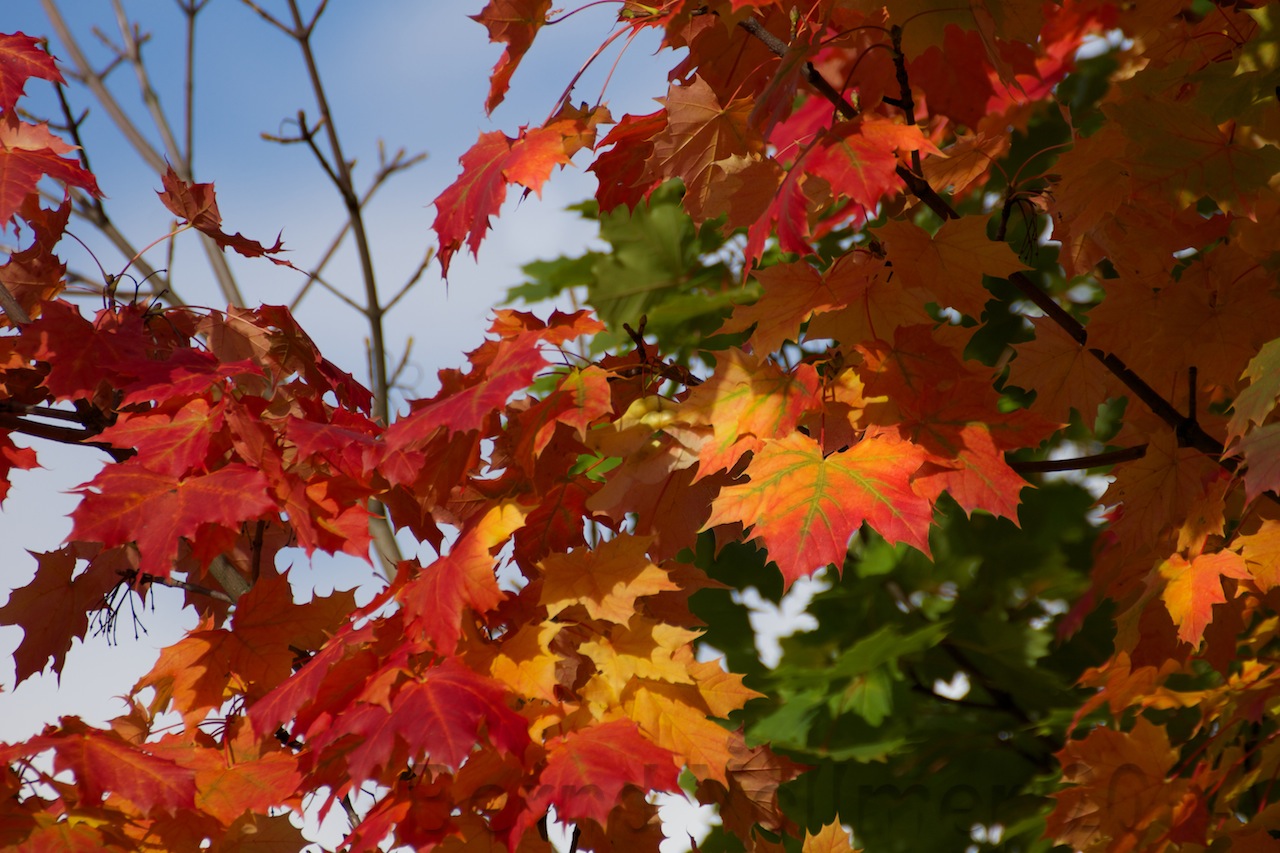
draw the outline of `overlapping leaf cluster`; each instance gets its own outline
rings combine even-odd
[[[662,836],[648,792],[687,789],[718,807],[722,826],[706,849],[848,849],[839,821],[876,849],[957,848],[1201,849],[1212,843],[1269,844],[1275,821],[1276,584],[1276,317],[1277,27],[1270,11],[1191,3],[678,2],[622,5],[619,27],[658,30],[680,57],[658,111],[639,117],[563,102],[543,126],[484,133],[436,204],[442,266],[464,247],[476,252],[512,184],[532,191],[587,149],[614,245],[661,221],[679,253],[668,269],[622,252],[568,269],[541,266],[547,290],[585,283],[620,347],[588,359],[567,346],[605,327],[587,314],[499,312],[466,371],[442,371],[439,392],[388,426],[370,418],[368,392],[324,359],[283,308],[202,312],[112,301],[89,318],[65,300],[56,246],[68,212],[40,207],[38,180],[95,187],[64,144],[13,110],[29,77],[58,78],[53,62],[23,35],[4,40],[0,214],[31,242],[0,269],[8,334],[0,338],[0,476],[37,462],[8,432],[102,446],[116,461],[83,487],[71,538],[0,611],[2,621],[23,626],[19,679],[61,663],[110,589],[178,580],[225,597],[190,594],[203,620],[130,691],[131,710],[102,731],[68,718],[26,743],[3,747],[4,844],[39,849],[298,848],[301,836],[281,810],[371,798],[346,842],[358,851],[392,840],[421,849],[547,849],[540,827],[552,807],[588,850],[653,850]],[[297,604],[274,559],[281,546],[367,555],[369,511],[381,508],[441,556],[405,562],[374,601],[358,609],[346,593]],[[790,641],[773,673],[755,658],[743,612],[721,588],[757,586],[773,595],[831,565],[815,631]],[[495,107],[550,14],[544,0],[493,0],[477,18],[506,49],[494,72],[487,106]],[[1067,437],[1098,451],[1073,467],[1114,465],[1098,547],[1078,488],[1023,489]],[[161,199],[185,224],[246,255],[280,251],[223,230],[210,187],[169,176]],[[651,309],[709,331],[728,312],[713,351],[702,332],[654,347],[629,311]],[[700,258],[718,234],[735,241],[751,291]],[[694,654],[699,638],[723,651],[734,675]],[[1077,60],[1086,41],[1116,45],[1099,60]],[[651,296],[628,302],[627,276]]]

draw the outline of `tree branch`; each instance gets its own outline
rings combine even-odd
[[[1110,466],[1121,462],[1135,460],[1145,456],[1147,444],[1086,456],[1052,460],[1038,460],[1010,461],[1006,464],[1019,473],[1042,473],[1089,469]]]
[[[840,115],[846,119],[856,118],[859,114],[858,108],[845,98],[830,82],[826,80],[811,62],[806,62],[805,75],[809,84],[835,106]],[[748,17],[737,25],[760,41],[772,52],[779,57],[785,57],[788,50],[788,44],[771,33],[754,17]]]

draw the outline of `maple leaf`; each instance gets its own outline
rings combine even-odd
[[[50,362],[50,370],[43,383],[55,397],[70,398],[93,394],[102,383],[113,380],[117,386],[136,376],[134,365],[148,364],[141,312],[131,308],[103,309],[92,322],[82,317],[78,308],[62,300],[44,304],[40,318],[33,322],[19,344],[29,350],[32,358]]]
[[[695,685],[673,684],[637,678],[622,695],[622,706],[627,715],[639,725],[641,731],[658,745],[670,751],[699,778],[713,779],[723,785],[728,785],[727,770],[733,763],[731,748],[735,733],[710,719]]]
[[[53,748],[55,770],[74,772],[76,786],[88,803],[99,802],[108,793],[127,799],[145,813],[193,808],[195,803],[195,774],[172,761],[149,753],[144,749],[128,743],[114,733],[98,731],[87,726],[77,717],[63,717],[58,728],[27,741],[36,751]]]
[[[469,17],[487,27],[491,43],[505,42],[507,46],[491,73],[490,88],[485,104],[486,113],[491,113],[504,99],[514,72],[531,45],[538,31],[546,22],[547,15],[551,8],[552,0],[491,0],[479,14]]]
[[[695,388],[679,409],[681,417],[692,424],[711,426],[714,435],[699,448],[699,478],[724,470],[732,470],[744,453],[757,449],[763,441],[780,438],[794,432],[801,419],[820,408],[819,378],[813,368],[804,364],[793,373],[783,372],[770,362],[761,362],[737,349],[730,349],[723,355],[717,373]]]
[[[1261,592],[1266,593],[1280,584],[1280,522],[1265,520],[1256,532],[1238,537],[1235,546],[1245,561],[1246,566]]]
[[[820,138],[820,143],[808,154],[805,165],[807,172],[825,178],[834,195],[846,198],[865,212],[873,210],[884,197],[898,192],[899,182],[896,173],[898,155],[921,150],[937,152],[936,147],[925,138],[918,126],[879,120],[863,119],[835,126]]]
[[[579,549],[566,554],[554,554],[539,564],[543,577],[540,603],[546,606],[549,617],[554,617],[570,604],[582,604],[592,619],[601,619],[625,625],[634,617],[637,598],[679,588],[668,577],[667,572],[652,563],[645,554],[651,542],[651,538],[622,535],[590,551]]]
[[[1161,830],[1161,819],[1167,820],[1169,810],[1189,784],[1189,779],[1167,778],[1178,757],[1177,751],[1171,748],[1166,730],[1139,716],[1132,730],[1126,733],[1103,727],[1094,727],[1083,740],[1071,741],[1056,755],[1063,769],[1063,780],[1071,786],[1054,794],[1058,802],[1047,822],[1047,834],[1075,849],[1093,849],[1099,842],[1110,842],[1116,849],[1140,847],[1149,829]]]
[[[483,132],[476,143],[459,158],[463,173],[433,201],[438,211],[432,226],[440,242],[439,259],[443,274],[447,275],[452,256],[465,244],[475,257],[489,225],[490,217],[497,214],[506,196],[508,183],[516,183],[538,194],[554,167],[568,165],[573,152],[584,144],[584,139],[594,139],[594,124],[607,120],[607,109],[598,107],[592,111],[550,122],[547,126],[530,130],[522,128],[515,139],[497,131]]]
[[[525,512],[514,504],[497,504],[460,536],[447,555],[423,569],[421,575],[405,584],[395,595],[402,605],[406,631],[429,640],[439,654],[450,655],[454,653],[461,634],[460,626],[468,611],[483,615],[497,606],[505,597],[496,580],[496,562],[493,554],[524,522]]]
[[[312,732],[310,740],[319,751],[349,735],[356,736],[356,745],[347,753],[346,762],[353,780],[375,779],[377,770],[388,766],[397,742],[405,744],[412,756],[427,755],[431,761],[456,768],[475,750],[484,731],[490,744],[507,753],[518,753],[529,741],[526,720],[508,707],[505,692],[498,683],[474,672],[455,659],[447,659],[418,678],[404,682],[389,701],[389,708],[359,702],[339,715],[325,732]]]
[[[709,85],[699,77],[684,85],[671,84],[666,100],[667,125],[654,139],[654,157],[660,165],[664,177],[679,177],[685,182],[687,207],[708,210],[710,196],[715,188],[715,165],[729,158],[758,152],[763,146],[763,139],[749,128],[748,117],[753,103],[747,99],[741,99],[722,105]]]
[[[642,735],[633,721],[615,720],[556,738],[548,744],[548,757],[512,837],[517,839],[553,805],[560,819],[571,821],[589,819],[606,826],[609,814],[619,802],[621,791],[630,784],[646,791],[678,791],[678,774],[674,756]]]
[[[1280,169],[1280,148],[1270,144],[1255,146],[1235,137],[1234,126],[1222,127],[1210,117],[1190,105],[1170,100],[1140,97],[1109,104],[1103,107],[1109,118],[1129,131],[1128,164],[1136,181],[1169,194],[1183,208],[1205,195],[1216,197],[1219,203],[1247,214],[1252,212],[1252,200]]]
[[[583,697],[589,700],[601,714],[618,705],[625,691],[635,686],[637,678],[690,685],[694,682],[689,670],[693,662],[692,641],[699,637],[697,632],[635,616],[628,625],[611,627],[607,635],[601,635],[579,645],[579,651],[594,664],[596,672],[582,690]]]
[[[918,491],[934,500],[945,489],[967,514],[979,509],[1016,521],[1020,490],[1030,485],[1005,460],[1002,450],[998,448],[987,425],[983,423],[971,423],[960,427],[955,434],[956,446],[954,455],[941,459],[930,459],[921,468],[914,481]]]
[[[987,236],[987,217],[978,215],[946,221],[931,238],[927,232],[907,221],[893,220],[876,231],[887,245],[894,271],[906,286],[934,294],[940,306],[948,306],[974,317],[980,316],[990,295],[982,284],[983,274],[1001,278],[1025,268],[1007,244],[990,240]]]
[[[1237,441],[1231,450],[1241,455],[1246,463],[1244,474],[1246,500],[1252,501],[1265,492],[1280,490],[1280,424],[1268,424],[1253,430]]]
[[[960,134],[953,144],[941,150],[938,155],[925,160],[922,167],[924,176],[931,186],[939,190],[950,188],[954,196],[961,197],[971,188],[979,185],[979,179],[990,171],[994,162],[1007,151],[1009,140],[1005,135],[981,132],[973,134]]]
[[[816,834],[806,832],[802,848],[802,853],[857,853],[851,844],[849,833],[837,822],[833,822],[826,825]]]
[[[799,433],[765,444],[745,470],[750,482],[725,487],[714,501],[706,528],[737,521],[750,529],[750,538],[760,539],[783,574],[785,587],[829,563],[842,566],[851,536],[865,521],[889,542],[905,542],[929,554],[928,530],[933,514],[929,501],[914,492],[909,481],[924,459],[921,449],[886,435],[868,437],[846,451],[824,458],[818,442]]]
[[[824,279],[832,291],[840,296],[831,307],[816,310],[807,331],[809,339],[832,338],[846,345],[852,346],[878,339],[888,340],[893,330],[926,322],[930,319],[918,294],[908,288],[903,288],[893,275],[894,270],[881,260],[860,252],[850,252],[840,257],[824,274]]]
[[[279,237],[273,246],[267,247],[238,233],[231,235],[222,230],[222,219],[218,208],[213,184],[188,182],[180,178],[170,165],[162,177],[163,191],[156,192],[165,207],[192,227],[211,238],[223,249],[230,248],[246,258],[265,257],[276,264],[296,268],[289,260],[273,256],[286,251]]]
[[[20,121],[14,112],[8,110],[0,118],[0,228],[5,227],[19,210],[27,196],[36,193],[38,181],[46,175],[69,186],[76,186],[95,196],[101,196],[95,177],[73,159],[59,156],[75,150],[74,146],[67,145],[49,132],[46,125],[35,125]]]
[[[8,113],[13,111],[24,90],[25,84],[30,78],[38,78],[57,83],[65,83],[64,79],[58,70],[53,56],[38,48],[42,40],[20,33],[0,34],[0,111]]]
[[[274,807],[300,805],[294,795],[301,778],[297,757],[272,740],[259,742],[243,718],[233,717],[228,723],[228,730],[222,749],[201,749],[198,743],[183,737],[169,737],[155,746],[158,752],[196,771],[196,807],[229,828],[245,816]]]
[[[666,128],[667,116],[665,109],[643,116],[625,114],[600,143],[600,148],[608,149],[599,154],[587,170],[596,173],[599,183],[595,197],[602,213],[607,213],[622,205],[633,208],[661,183],[659,178],[647,176],[646,165],[653,152],[653,139]]]
[[[1240,379],[1249,379],[1249,383],[1233,400],[1231,417],[1227,427],[1228,445],[1245,434],[1250,427],[1262,424],[1280,399],[1280,338],[1265,344],[1249,362]]]
[[[489,674],[518,694],[530,698],[539,698],[549,702],[556,702],[557,673],[561,659],[551,651],[551,643],[565,626],[559,622],[544,622],[537,624],[525,624],[514,633],[503,637],[501,648],[495,655],[489,667]]]
[[[73,639],[83,639],[88,629],[90,613],[101,605],[106,594],[121,582],[121,577],[106,560],[94,561],[76,576],[75,570],[83,549],[70,545],[55,552],[36,554],[37,572],[30,583],[13,591],[8,601],[0,610],[0,624],[19,626],[23,629],[23,638],[13,655],[16,685],[45,669],[50,662],[59,679]]]
[[[231,529],[246,521],[257,519],[276,508],[269,496],[269,485],[261,472],[239,463],[232,463],[209,474],[178,478],[148,469],[135,459],[105,468],[97,477],[77,490],[84,498],[72,514],[74,539],[102,542],[107,548],[136,541],[140,552],[140,570],[159,577],[168,577],[177,554],[180,537],[193,537],[200,525],[209,524]]]
[[[1161,595],[1178,629],[1179,639],[1198,647],[1207,625],[1212,621],[1212,605],[1226,603],[1221,581],[1224,576],[1243,580],[1251,577],[1240,554],[1232,551],[1223,551],[1198,555],[1189,561],[1180,555],[1173,554],[1158,567],[1159,573],[1167,581]]]
[[[808,263],[802,261],[778,264],[756,271],[752,275],[762,286],[761,296],[751,305],[735,307],[732,317],[723,327],[725,332],[735,332],[755,327],[750,338],[753,350],[762,355],[776,352],[786,340],[799,341],[801,327],[814,313],[842,308],[847,302],[847,295],[836,290],[834,283]]]
[[[221,409],[214,411],[206,400],[198,398],[179,406],[176,412],[156,410],[144,413],[126,413],[100,435],[100,439],[120,448],[137,449],[140,465],[172,477],[178,478],[203,466],[213,435],[220,431],[223,423]]]
[[[766,746],[748,747],[741,733],[732,733],[729,746],[732,759],[726,770],[727,786],[706,778],[700,781],[696,792],[699,802],[718,805],[720,817],[725,827],[741,837],[748,837],[756,824],[772,832],[794,830],[793,825],[781,810],[777,796],[779,787],[799,775],[806,768],[770,751]]]
[[[9,492],[11,486],[10,473],[13,469],[28,470],[38,467],[37,456],[35,450],[30,448],[21,448],[14,444],[7,434],[0,434],[0,505],[2,505]]]
[[[1151,434],[1144,457],[1118,468],[1115,479],[1105,495],[1108,501],[1123,501],[1125,508],[1124,515],[1115,525],[1127,533],[1129,547],[1155,540],[1171,519],[1188,517],[1192,508],[1203,500],[1210,487],[1224,472],[1213,461],[1191,448],[1179,447],[1175,435],[1168,429]]]
[[[785,252],[792,252],[804,256],[812,253],[813,249],[809,242],[810,230],[808,211],[809,201],[808,192],[814,190],[825,193],[825,183],[818,179],[806,179],[803,169],[792,168],[783,176],[771,201],[765,210],[748,229],[748,237],[744,252],[745,258],[748,264],[758,261],[763,255],[766,241],[775,229],[780,249]]]
[[[29,317],[39,316],[45,303],[50,301],[66,287],[66,266],[54,253],[54,249],[66,230],[71,211],[71,198],[68,192],[55,210],[41,207],[39,194],[28,195],[19,207],[18,216],[24,219],[35,236],[29,246],[11,253],[6,263],[0,267],[0,283],[9,293]],[[0,314],[0,322],[11,324],[12,320],[5,314]]]
[[[931,112],[948,116],[971,129],[976,129],[988,113],[987,102],[996,94],[990,78],[993,70],[988,59],[988,53],[980,33],[951,25],[946,27],[941,45],[932,45],[907,66],[911,81],[928,92],[928,105]]]
[[[1114,381],[1111,376],[1087,349],[1054,323],[1039,323],[1036,327],[1036,338],[1017,346],[1017,357],[1010,365],[1009,383],[1036,391],[1031,407],[1064,417],[1073,407],[1088,420],[1107,397]]]

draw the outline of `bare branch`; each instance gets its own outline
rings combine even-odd
[[[207,596],[214,599],[234,604],[236,599],[225,592],[169,577],[164,577],[143,573],[139,575],[140,582],[180,589],[185,591]]]
[[[419,282],[435,256],[434,247],[429,246],[421,262],[414,272],[402,287],[384,307],[384,311],[389,311]]]
[[[179,145],[153,86],[141,54],[141,39],[137,24],[131,26],[119,0],[111,0],[123,44],[123,52],[134,70],[138,81],[139,93],[157,131],[160,135],[169,161],[182,178],[190,180],[191,166],[186,153]]]

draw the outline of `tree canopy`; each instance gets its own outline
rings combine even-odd
[[[607,44],[659,32],[670,81],[651,114],[616,116],[566,90],[543,123],[481,133],[434,207],[439,266],[482,246],[509,196],[539,192],[560,166],[585,165],[600,187],[578,210],[599,225],[601,249],[531,264],[463,368],[441,371],[438,392],[393,411],[386,351],[374,351],[369,388],[327,359],[284,306],[201,308],[117,287],[122,271],[98,281],[97,300],[72,299],[60,247],[72,214],[86,217],[100,191],[82,150],[20,109],[26,86],[66,84],[55,60],[30,34],[0,35],[0,220],[19,243],[0,270],[0,499],[11,499],[9,472],[39,465],[31,440],[77,444],[112,461],[81,486],[70,537],[0,609],[0,623],[23,628],[15,680],[61,668],[75,639],[159,585],[180,587],[200,622],[125,692],[125,712],[102,728],[67,716],[25,742],[0,746],[0,843],[17,850],[301,850],[303,811],[346,811],[345,849],[549,850],[548,821],[570,825],[576,850],[654,850],[664,837],[652,793],[684,793],[719,812],[699,851],[845,851],[903,850],[1266,850],[1280,834],[1276,648],[1280,641],[1280,292],[1280,24],[1273,7],[1215,3],[831,1],[621,2]],[[285,263],[280,240],[248,237],[222,221],[213,189],[177,162],[157,174],[175,231],[194,231],[219,251]],[[371,603],[295,590],[275,558],[287,546],[382,561],[388,581]],[[540,34],[564,18],[547,0],[492,0],[475,18],[501,47],[485,106],[496,108]],[[749,600],[780,601],[798,580],[816,577],[811,627],[784,640],[777,661],[761,660]],[[358,242],[360,201],[336,136],[321,154],[325,121],[299,128],[347,202]],[[435,559],[400,558],[386,542],[394,529],[431,546]],[[306,22],[291,1],[295,24],[261,14],[305,44],[325,4]],[[363,312],[373,325],[394,305],[371,291]],[[556,311],[541,303],[571,296],[586,308]]]

